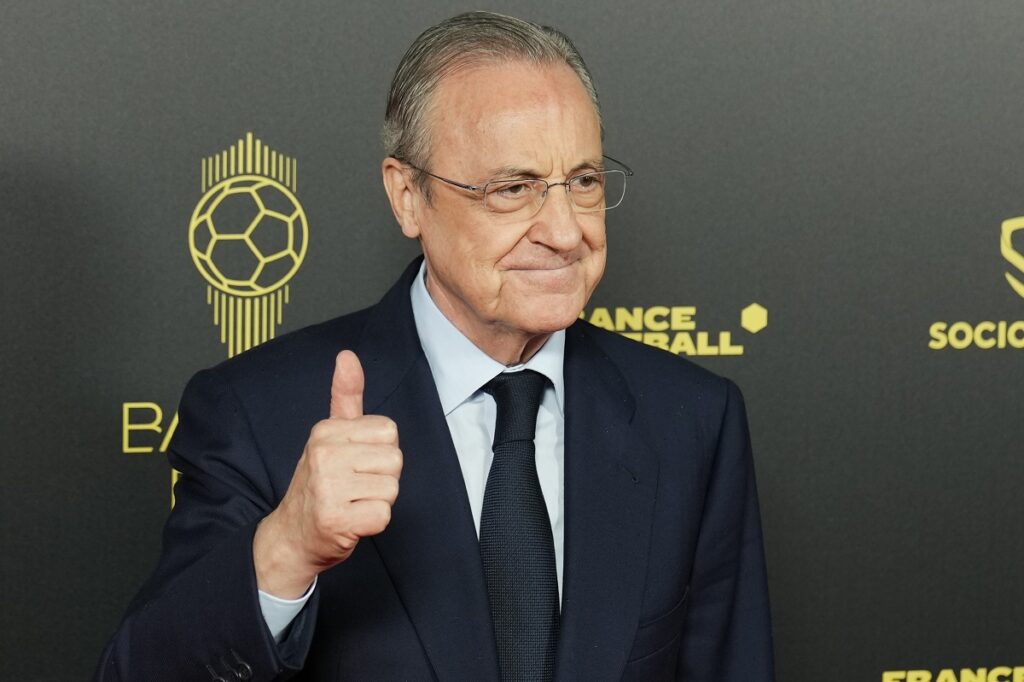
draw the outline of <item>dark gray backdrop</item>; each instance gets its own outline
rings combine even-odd
[[[1014,1],[620,2],[616,0],[549,3],[526,0],[485,6],[557,26],[572,35],[594,72],[604,108],[606,151],[637,170],[625,204],[609,216],[611,251],[608,273],[591,306],[696,306],[698,329],[731,332],[745,354],[695,360],[738,381],[748,398],[766,532],[780,680],[880,680],[884,671],[1024,665],[1024,591],[1022,357],[1018,349],[930,350],[928,329],[936,321],[1024,320],[1024,301],[1006,283],[998,235],[1002,220],[1024,213],[1024,47],[1024,4]],[[122,453],[122,404],[155,401],[170,415],[189,375],[226,357],[185,244],[189,215],[201,195],[199,162],[250,131],[298,163],[298,196],[311,224],[309,255],[291,284],[282,327],[291,329],[374,302],[415,252],[394,225],[380,185],[378,132],[387,82],[403,50],[424,27],[471,6],[454,2],[163,3],[12,0],[0,7],[0,221],[4,250],[0,304],[3,458],[0,675],[5,680],[85,679],[129,600],[154,563],[168,503],[168,469],[162,455]],[[769,327],[754,335],[740,328],[739,310],[754,301],[769,309]],[[134,431],[133,442],[158,444],[160,436]]]

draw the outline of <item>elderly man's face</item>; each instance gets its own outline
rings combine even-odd
[[[604,272],[606,256],[604,213],[576,213],[563,187],[552,187],[538,215],[510,223],[487,211],[479,196],[430,178],[431,203],[417,202],[415,235],[420,238],[428,266],[428,289],[442,311],[462,332],[479,344],[488,338],[537,336],[568,327],[579,315]],[[427,169],[440,176],[479,185],[517,169],[514,175],[560,182],[600,165],[602,148],[597,111],[575,73],[566,65],[541,66],[517,62],[477,67],[447,76],[435,92],[430,116],[431,156]]]

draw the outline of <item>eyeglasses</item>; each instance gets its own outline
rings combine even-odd
[[[525,220],[534,217],[541,209],[550,189],[559,186],[564,186],[576,213],[593,213],[607,211],[620,205],[625,195],[626,178],[635,174],[627,165],[608,156],[602,157],[622,167],[622,169],[610,169],[581,173],[561,182],[550,182],[537,178],[516,178],[492,180],[482,185],[473,185],[459,182],[437,175],[401,159],[399,161],[418,171],[452,186],[481,195],[485,208],[489,211],[511,220]]]

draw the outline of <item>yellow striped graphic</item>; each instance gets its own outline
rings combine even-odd
[[[189,228],[189,246],[196,266],[207,281],[207,304],[213,307],[213,324],[219,328],[220,340],[230,358],[275,337],[283,318],[283,308],[290,300],[290,281],[304,258],[308,240],[308,228],[305,213],[294,194],[297,189],[297,160],[273,149],[249,132],[229,147],[201,160],[201,187],[203,194],[193,213]],[[251,194],[260,210],[244,233],[224,234],[217,231],[215,210],[225,195]],[[246,279],[230,279],[217,264],[213,244],[229,242],[245,242],[256,256],[254,272]],[[265,254],[251,237],[262,220],[284,225],[287,241],[277,253]],[[271,206],[260,199],[260,192],[278,192],[279,204],[290,201],[293,208],[282,213],[279,205]],[[266,276],[272,281],[263,281],[264,272],[271,271],[276,274]]]

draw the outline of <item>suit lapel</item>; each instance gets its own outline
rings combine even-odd
[[[371,313],[357,350],[367,378],[364,406],[367,413],[385,414],[397,422],[405,460],[399,495],[388,530],[372,539],[439,679],[497,679],[497,656],[475,529],[459,464],[430,370],[416,334],[408,291],[420,265],[418,259]],[[658,465],[632,424],[635,406],[631,392],[617,368],[588,336],[587,325],[579,323],[567,330],[565,364],[565,542],[562,619],[556,679],[601,679],[618,674],[624,667],[636,629],[643,592],[651,518],[657,482]]]
[[[643,592],[651,519],[659,467],[632,425],[635,406],[631,392],[616,367],[588,336],[588,326],[578,322],[567,331],[565,363],[566,396],[565,453],[565,549],[563,610],[556,679],[603,679],[618,676],[625,664],[636,629]]]
[[[397,422],[404,461],[399,493],[388,528],[373,540],[439,680],[490,679],[497,677],[497,658],[477,539],[462,474],[429,367],[416,334],[409,297],[409,287],[419,267],[419,259],[373,311],[357,350],[367,378],[364,402],[366,413],[384,414]]]

